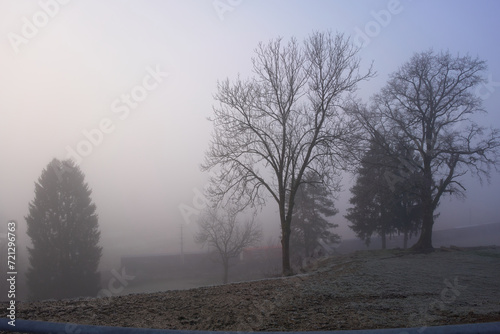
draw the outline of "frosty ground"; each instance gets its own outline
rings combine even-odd
[[[238,283],[185,290],[130,295],[106,298],[35,302],[20,302],[17,312],[17,319],[38,320],[84,324],[171,329],[261,331],[292,331],[416,327],[483,322],[500,321],[500,247],[482,247],[463,249],[451,248],[439,249],[429,254],[413,254],[399,250],[383,251],[361,251],[346,255],[339,255],[319,260],[305,273],[290,277]]]

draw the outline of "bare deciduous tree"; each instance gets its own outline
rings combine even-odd
[[[461,182],[461,177],[470,172],[481,179],[485,177],[489,179],[491,167],[499,166],[500,129],[487,129],[477,124],[472,116],[483,111],[482,101],[474,92],[474,88],[484,81],[485,61],[467,56],[453,56],[448,53],[436,53],[431,51],[416,54],[396,72],[392,74],[386,86],[373,99],[373,105],[369,111],[358,108],[360,119],[370,134],[372,139],[376,141],[395,157],[400,160],[402,165],[421,175],[415,186],[419,192],[422,208],[423,222],[420,238],[412,248],[417,251],[432,251],[432,231],[435,213],[442,195],[446,193],[463,196],[466,189]],[[394,147],[403,147],[409,156],[417,155],[419,159],[405,160],[403,156],[394,151]]]
[[[217,174],[213,175],[209,194],[217,201],[231,199],[246,205],[263,205],[267,194],[278,203],[282,237],[282,269],[284,275],[290,275],[289,243],[295,196],[306,172],[312,172],[320,182],[334,190],[338,184],[338,172],[356,126],[343,111],[346,95],[353,92],[359,82],[373,76],[371,68],[364,74],[359,74],[360,61],[356,56],[359,50],[351,44],[349,39],[341,35],[333,36],[329,33],[313,33],[301,46],[294,38],[285,45],[280,38],[257,47],[253,65],[255,77],[244,81],[239,78],[233,82],[227,80],[218,84],[218,92],[214,98],[220,103],[214,109],[214,134],[202,168],[206,171],[218,166]]]
[[[229,210],[223,213],[218,212],[215,208],[210,208],[202,215],[199,221],[200,230],[195,236],[195,241],[208,246],[214,248],[219,256],[224,269],[223,283],[227,283],[230,260],[239,256],[241,252],[244,248],[258,244],[262,237],[262,233],[260,229],[253,218],[243,223],[239,223],[236,218],[239,212],[235,210]]]

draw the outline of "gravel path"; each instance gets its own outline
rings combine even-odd
[[[18,303],[17,317],[23,319],[78,323],[84,324],[173,329],[269,331],[360,329],[381,328],[414,327],[496,321],[500,321],[500,248],[490,248],[459,250],[439,250],[430,254],[410,254],[397,251],[369,251],[319,260],[308,273],[292,277],[240,283],[178,291],[172,291],[96,299],[87,299]]]

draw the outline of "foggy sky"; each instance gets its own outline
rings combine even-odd
[[[52,158],[65,159],[80,151],[79,164],[93,193],[92,198],[97,206],[105,256],[111,249],[123,253],[162,253],[179,251],[180,224],[185,223],[184,236],[189,244],[195,230],[194,215],[186,222],[179,209],[197,209],[197,194],[206,185],[207,175],[199,171],[212,129],[207,119],[211,114],[217,80],[251,75],[251,58],[257,44],[278,36],[304,38],[315,30],[339,32],[352,36],[357,43],[365,42],[361,53],[363,70],[373,61],[377,77],[361,85],[357,94],[366,101],[384,85],[390,73],[395,71],[415,53],[431,48],[480,57],[487,61],[490,83],[480,91],[488,114],[477,119],[480,124],[500,126],[500,46],[498,42],[500,1],[268,1],[186,0],[164,1],[113,0],[105,1],[10,0],[0,2],[0,151],[3,155],[0,170],[0,223],[16,218],[21,232],[26,230],[28,203],[34,198],[34,183]],[[492,184],[480,187],[477,180],[466,180],[467,200],[443,199],[435,229],[499,221],[500,176],[493,173]],[[258,218],[268,235],[280,236],[276,204],[270,200]],[[336,206],[341,210],[333,220],[340,225],[338,231],[346,237],[353,237],[344,218],[351,180],[348,175]]]

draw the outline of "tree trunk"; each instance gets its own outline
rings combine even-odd
[[[287,229],[286,227],[282,229],[282,238],[281,242],[282,246],[282,275],[285,276],[291,276],[292,272],[290,264],[290,251],[289,247],[290,235],[290,228],[289,225]]]
[[[224,274],[223,279],[223,283],[226,284],[228,283],[228,276],[229,264],[229,260],[227,259],[228,260],[223,260]]]
[[[406,249],[407,249],[408,245],[408,236],[409,234],[407,229],[405,229],[404,232],[404,243],[403,248]]]
[[[429,209],[425,208],[424,213],[421,233],[419,239],[416,244],[412,246],[412,250],[417,252],[426,253],[434,251],[432,244],[432,240],[433,218],[433,211],[430,207]]]
[[[434,210],[432,206],[432,197],[429,190],[425,197],[422,201],[422,230],[420,233],[420,237],[415,245],[411,249],[416,252],[421,253],[429,253],[434,251],[434,247],[432,247],[432,228],[434,224]]]
[[[434,211],[432,195],[432,175],[430,169],[430,164],[427,165],[424,158],[424,186],[422,190],[422,217],[422,226],[421,233],[419,239],[415,245],[413,245],[411,249],[416,252],[424,253],[428,253],[434,251],[432,244],[432,232],[434,221]]]
[[[386,249],[386,233],[384,232],[381,233],[382,245],[382,249]]]
[[[285,200],[285,196],[283,192],[282,199],[279,204],[281,225],[282,236],[281,240],[282,250],[282,276],[290,276],[293,274],[290,263],[290,244],[291,224],[292,218],[291,213],[293,209],[293,201],[290,202],[288,209],[288,214],[286,213]],[[292,193],[291,196],[295,196]]]
[[[310,251],[309,238],[307,230],[307,228],[304,228],[303,232],[304,234],[304,250],[305,258],[307,258],[311,256]]]

